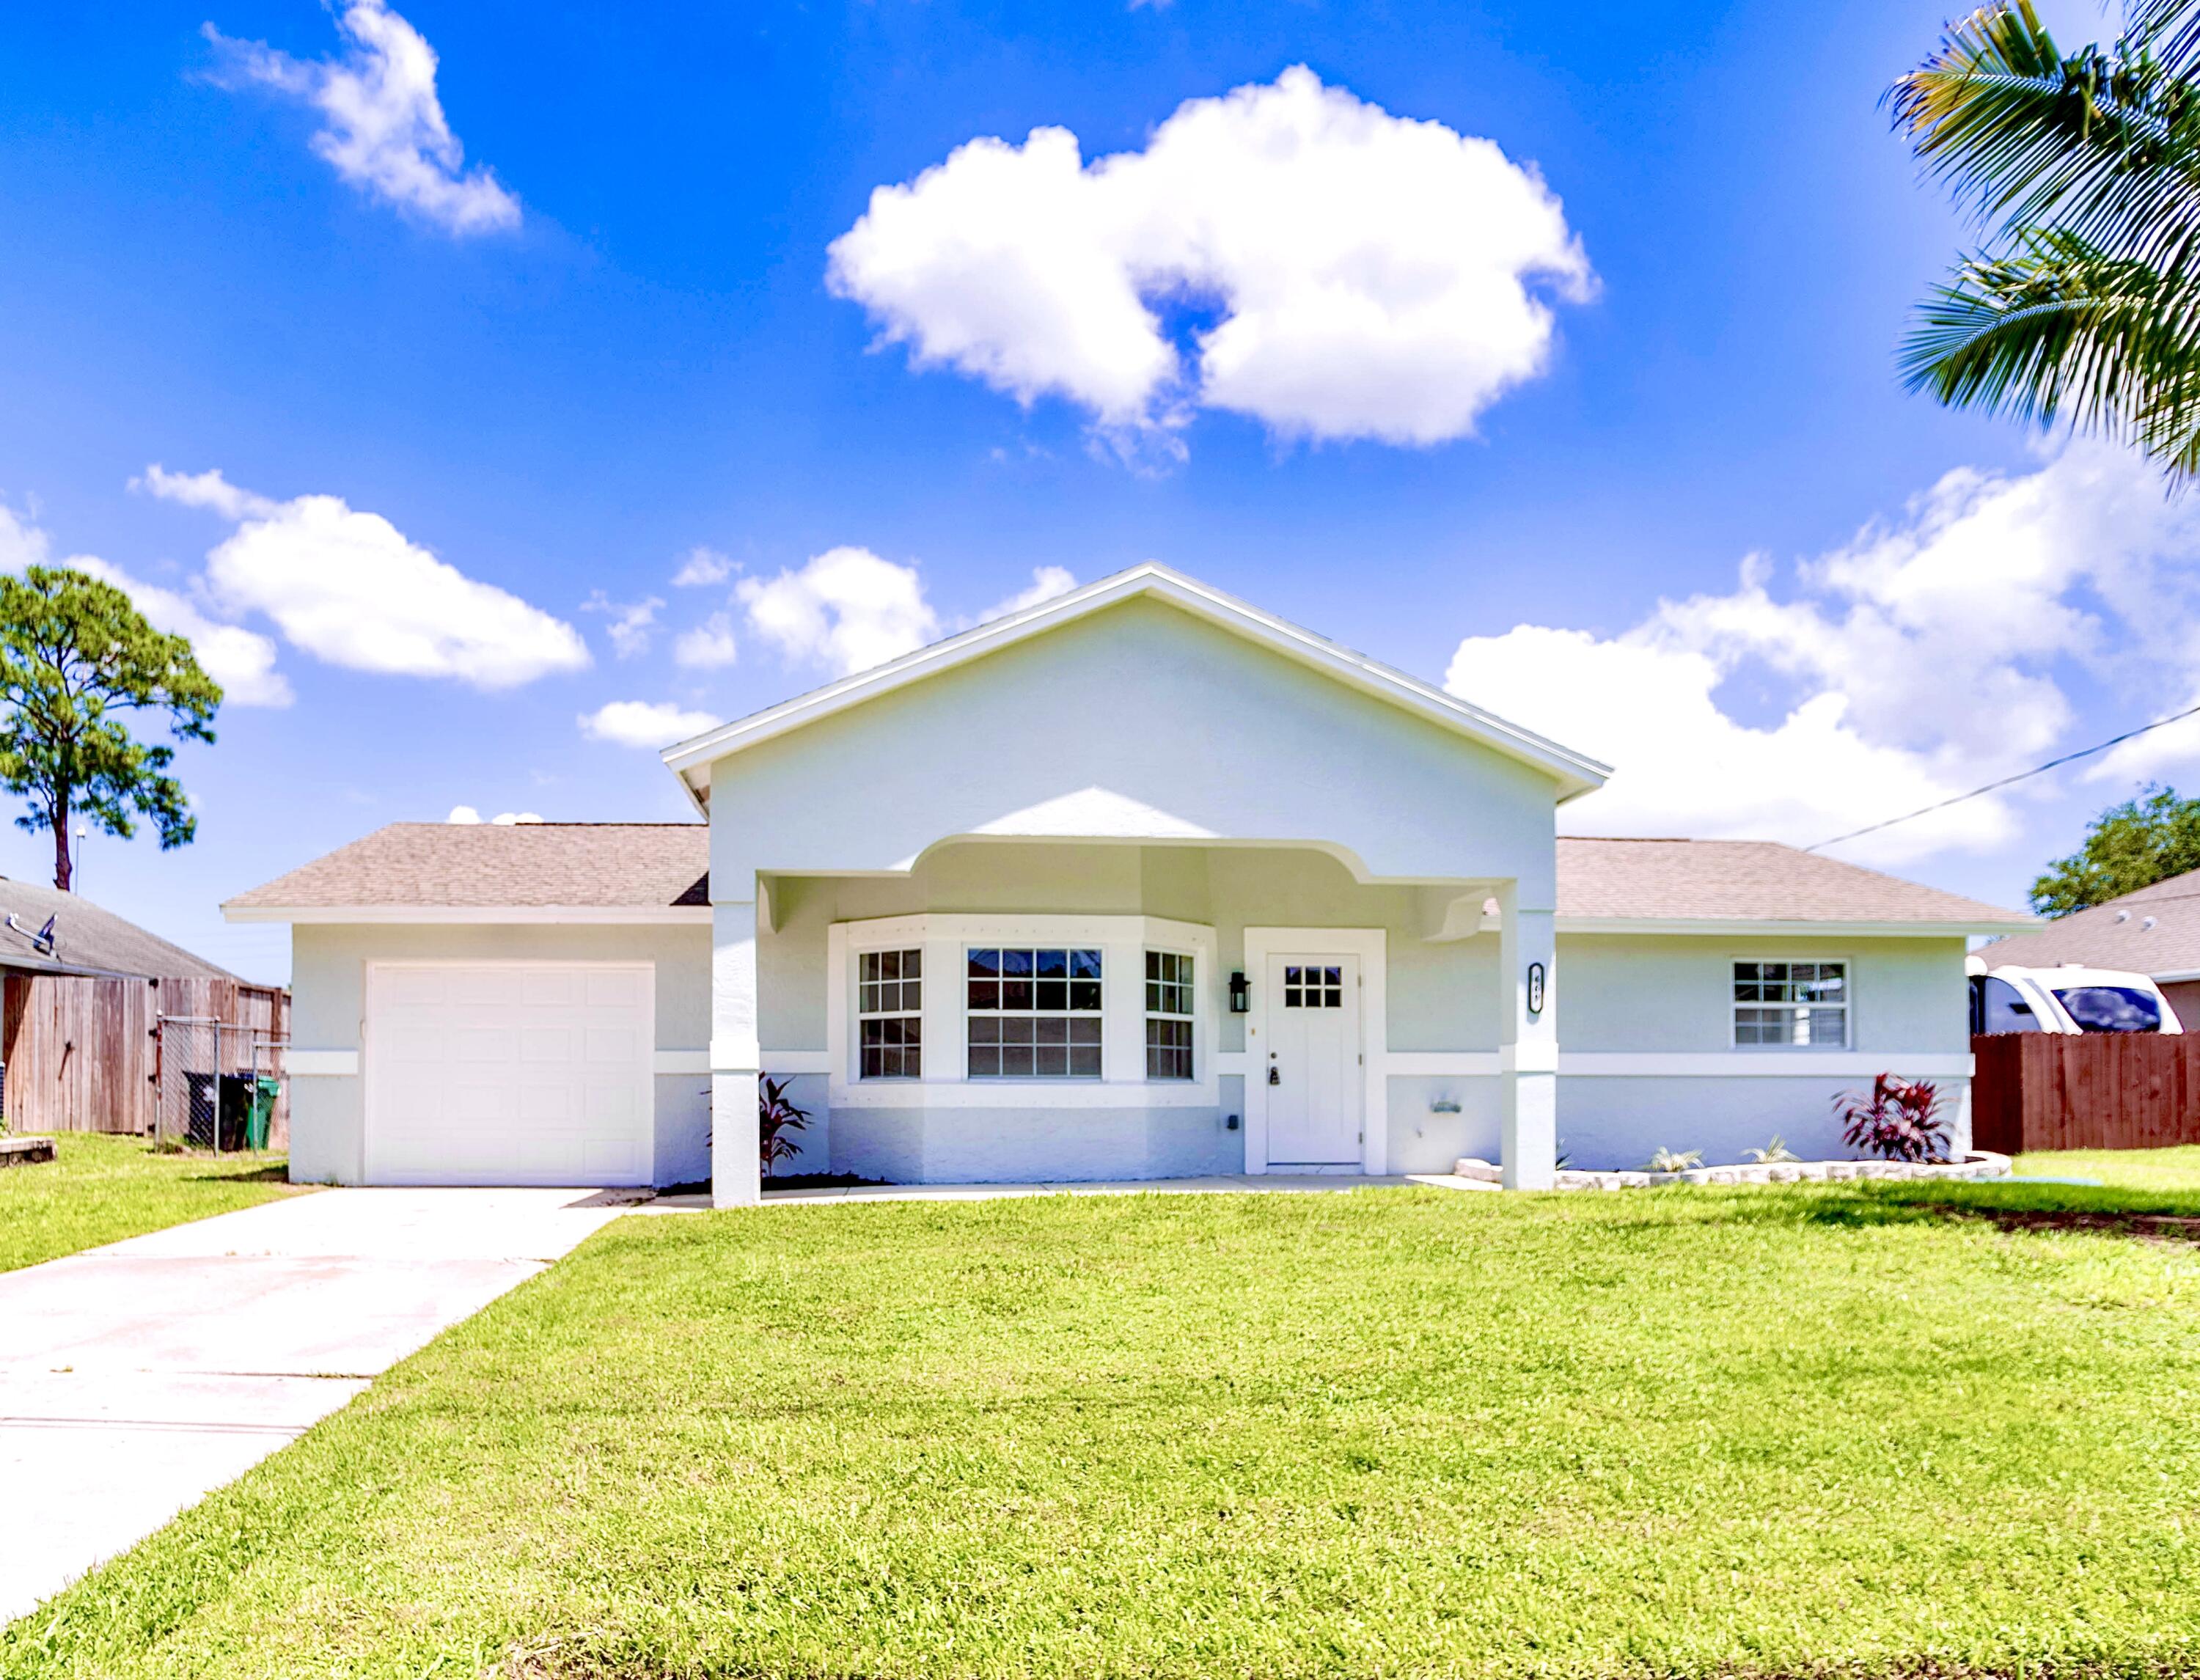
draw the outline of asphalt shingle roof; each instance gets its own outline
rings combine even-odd
[[[1558,915],[1577,920],[1780,921],[1850,923],[2028,924],[2030,916],[1772,841],[1560,838],[1558,843]]]
[[[652,907],[707,904],[708,828],[701,823],[567,823],[463,824],[412,822],[392,824],[228,901],[228,908],[313,908],[379,906]]]
[[[237,979],[237,975],[78,896],[41,884],[0,877],[0,966],[20,972],[62,973],[91,971],[167,979]],[[31,939],[51,917],[56,924],[52,953],[41,953]]]
[[[708,827],[699,823],[398,824],[387,827],[230,901],[233,908],[331,908],[367,906],[670,906],[708,904]],[[2022,914],[1770,842],[1563,838],[1558,841],[1559,915],[1571,919],[2027,925]]]
[[[2160,975],[2200,973],[2200,871],[2162,881],[2102,904],[2060,917],[2039,930],[1994,942],[1976,953],[1990,965],[2051,967],[2068,963]]]

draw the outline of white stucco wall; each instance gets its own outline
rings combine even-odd
[[[1657,1147],[1703,1150],[1708,1162],[1734,1162],[1776,1133],[1805,1158],[1847,1158],[1833,1111],[1836,1096],[1867,1088],[1878,1071],[1930,1079],[1940,1088],[1957,1148],[1968,1147],[1969,1039],[1963,939],[1560,935],[1555,974],[1561,1002],[1561,1069],[1559,1099],[1559,1151],[1576,1167],[1639,1167]],[[1845,961],[1852,998],[1851,1043],[1846,1050],[1732,1046],[1732,965],[1743,961]],[[1578,1057],[1617,1052],[1691,1065],[1708,1053],[1726,1064],[1717,1076],[1579,1072]]]
[[[1731,1047],[1732,964],[1738,961],[1842,961],[1848,964],[1852,1046],[1858,1053],[1968,1052],[1969,1044],[1963,939],[1741,938],[1716,935],[1662,936],[1559,935],[1556,972],[1563,988],[1561,1039],[1566,1050],[1670,1052],[1724,1051]],[[1824,1052],[1770,1048],[1748,1053],[1782,1060]]]
[[[650,961],[655,964],[656,1050],[696,1054],[707,1046],[710,1007],[710,928],[699,922],[684,925],[568,927],[489,925],[299,925],[292,928],[292,1045],[305,1051],[360,1051],[366,966],[374,961]],[[364,1152],[362,1078],[356,1075],[293,1077],[291,1080],[290,1174],[295,1181],[354,1184],[362,1181]],[[700,1181],[710,1176],[708,1075],[660,1074],[654,1079],[656,1174],[659,1184]]]
[[[1296,840],[1344,848],[1373,876],[1409,881],[1518,878],[1524,904],[1548,908],[1553,884],[1555,783],[1543,772],[1337,682],[1162,603],[1138,599],[718,760],[711,778],[712,893],[721,903],[744,899],[756,873],[903,872],[943,839],[975,834]]]

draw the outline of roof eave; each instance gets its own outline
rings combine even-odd
[[[1573,934],[1676,934],[1698,936],[1799,937],[1951,938],[2011,932],[2037,925],[2033,921],[1975,920],[1912,921],[1572,916],[1561,913],[1555,919],[1555,932]]]
[[[1558,802],[1564,803],[1604,785],[1612,768],[1510,723],[1407,675],[1319,637],[1253,606],[1150,561],[993,621],[668,747],[660,754],[699,811],[704,808],[711,764],[725,757],[1095,612],[1144,595],[1154,595],[1308,666],[1542,770],[1559,783]]]
[[[710,905],[531,905],[502,904],[465,905],[412,904],[289,905],[240,903],[232,899],[219,906],[225,920],[232,923],[286,923],[296,925],[459,925],[474,924],[625,926],[708,923],[713,915]]]

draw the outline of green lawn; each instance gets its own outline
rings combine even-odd
[[[814,1207],[627,1219],[398,1368],[346,1412],[6,1633],[0,1663],[9,1677],[199,1676],[1313,1676],[2191,1673],[2200,1652],[2200,1261],[2191,1246],[2092,1232],[2010,1232],[1860,1186],[1512,1197],[1418,1190],[1315,1196],[1181,1196]]]
[[[2109,1186],[2132,1190],[2200,1192],[2200,1144],[2178,1147],[2133,1150],[2079,1150],[2027,1153],[2016,1158],[2015,1170],[2021,1174],[2059,1175],[2098,1178]]]
[[[158,1154],[138,1137],[61,1133],[54,1162],[0,1168],[0,1273],[208,1215],[243,1208],[293,1192],[283,1180],[286,1163],[281,1155],[227,1156]]]

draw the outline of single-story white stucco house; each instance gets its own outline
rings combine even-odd
[[[757,1197],[757,1077],[784,1074],[815,1118],[797,1168],[903,1182],[1067,1180],[1271,1172],[1441,1173],[1461,1155],[1501,1160],[1509,1185],[1548,1186],[1561,1154],[1580,1166],[1637,1165],[1659,1144],[1729,1161],[1778,1132],[1803,1153],[1840,1153],[1830,1102],[1885,1069],[1944,1084],[1967,1142],[1966,939],[2027,925],[2028,917],[1770,843],[1559,839],[1558,807],[1601,784],[1606,766],[1165,568],[1141,565],[682,742],[664,754],[705,820],[693,824],[393,825],[227,903],[229,917],[293,926],[292,1171],[343,1183],[668,1184],[710,1179],[722,1203]]]

